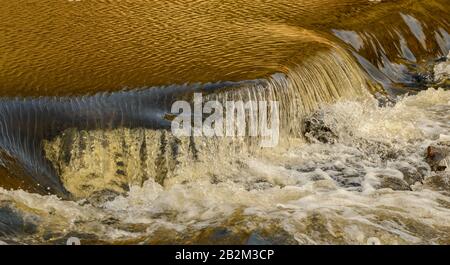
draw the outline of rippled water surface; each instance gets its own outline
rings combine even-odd
[[[169,1],[135,0],[118,1],[114,0],[75,1],[61,0],[17,0],[4,2],[0,8],[0,28],[3,39],[0,43],[2,95],[52,95],[83,94],[90,92],[119,90],[125,87],[135,87],[193,82],[233,81],[265,77],[276,72],[285,72],[287,67],[298,63],[318,50],[333,46],[332,30],[345,30],[361,34],[356,39],[365,43],[360,47],[366,54],[375,53],[394,36],[395,42],[412,35],[408,26],[414,27],[414,33],[421,40],[408,45],[410,50],[419,56],[434,49],[436,34],[441,38],[448,38],[448,32],[441,36],[448,29],[448,11],[444,1],[301,0],[255,1],[242,0],[234,1],[210,0]],[[383,47],[389,60],[398,53],[393,45]],[[430,24],[423,28],[416,25],[417,18]],[[409,24],[402,23],[401,11],[405,12],[404,17]],[[408,12],[413,12],[414,16],[409,19]],[[432,46],[421,47],[422,43]]]
[[[77,236],[82,243],[133,244],[379,244],[450,244],[450,169],[435,171],[426,161],[426,150],[431,145],[450,146],[450,36],[449,7],[444,0],[393,1],[341,0],[215,1],[89,0],[15,0],[0,5],[0,206],[0,244],[65,244],[68,237]],[[262,150],[248,139],[176,137],[167,130],[171,104],[178,99],[192,99],[193,92],[205,92],[205,100],[275,100],[280,102],[280,145]],[[319,116],[320,126],[310,128],[306,121]]]

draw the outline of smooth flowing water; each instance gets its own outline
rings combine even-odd
[[[450,244],[450,168],[436,172],[426,161],[426,150],[429,145],[450,145],[450,59],[449,10],[447,1],[288,0],[272,1],[161,1],[139,0],[46,1],[20,0],[6,2],[0,8],[0,161],[0,242],[32,244],[50,243],[63,244],[73,235],[84,243],[132,244],[195,243],[218,244],[367,244]],[[273,148],[260,148],[249,139],[234,138],[176,137],[169,132],[171,104],[180,99],[191,100],[194,92],[203,92],[206,100],[277,100],[280,104],[280,144]],[[310,129],[305,122],[318,113],[321,126]]]

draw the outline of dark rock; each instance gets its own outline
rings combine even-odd
[[[255,232],[252,232],[247,240],[246,245],[271,245],[273,244],[261,235]]]
[[[121,221],[116,218],[112,217],[107,217],[109,218],[106,218],[102,220],[101,221],[102,224],[110,225],[114,225],[120,222]]]
[[[414,85],[415,85],[419,87],[425,87],[432,83],[434,78],[432,73],[427,72],[423,73],[419,73],[421,72],[417,73],[413,73],[411,76]]]
[[[425,158],[426,162],[430,165],[431,170],[437,172],[446,170],[448,166],[448,162],[450,153],[449,150],[450,148],[444,145],[439,145],[435,146],[429,146],[426,151],[425,154]]]
[[[216,175],[212,175],[210,178],[210,183],[213,184],[218,184],[222,182],[222,180]]]
[[[382,94],[378,92],[373,96],[377,99],[378,103],[378,106],[381,107],[386,107],[395,105],[396,101],[397,100],[393,97],[389,95]]]
[[[262,178],[258,178],[257,180],[251,181],[245,183],[246,190],[250,191],[253,190],[263,190],[268,189],[274,187],[274,184],[271,183],[267,180]],[[283,185],[279,185],[277,186],[281,186]]]
[[[101,190],[93,193],[92,195],[87,198],[85,202],[92,205],[97,206],[101,206],[106,202],[114,200],[117,196],[125,194],[126,193],[120,193],[116,191],[110,190],[104,189],[106,190]]]
[[[443,171],[445,172],[440,172],[431,176],[427,178],[425,183],[430,187],[437,190],[448,191],[450,191],[450,171]]]
[[[406,167],[402,168],[397,169],[403,174],[404,178],[404,179],[409,185],[413,185],[417,182],[418,182],[422,183],[425,176],[420,173],[417,169],[409,167]]]
[[[333,143],[337,142],[338,137],[336,133],[324,122],[324,113],[319,111],[309,116],[304,119],[303,128],[302,132],[306,139],[311,142],[317,142],[333,144]]]
[[[37,231],[37,222],[36,224],[37,217],[33,216],[27,216],[20,212],[8,206],[4,206],[0,205],[0,237],[10,236],[14,236],[22,234],[28,235],[33,234]]]
[[[381,180],[380,186],[378,187],[379,189],[384,188],[389,188],[393,190],[402,191],[411,191],[410,185],[404,180],[396,177],[386,176],[380,176]]]

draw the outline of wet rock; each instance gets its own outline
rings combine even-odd
[[[336,133],[325,123],[324,118],[324,112],[318,111],[309,116],[304,119],[303,130],[303,134],[307,140],[314,143],[317,142],[333,144],[333,143],[337,142],[338,137]]]
[[[277,226],[273,226],[275,227],[271,227],[263,229],[258,229],[250,234],[245,244],[248,245],[294,245],[299,244],[293,236],[293,235],[288,232],[281,227]]]
[[[101,221],[102,224],[109,225],[114,225],[119,223],[121,221],[118,219],[113,217],[109,217],[107,218],[106,218],[102,220]]]
[[[441,86],[449,86],[450,72],[450,51],[446,58],[434,66],[434,82],[440,85]]]
[[[380,182],[379,189],[384,188],[389,188],[393,190],[402,191],[410,191],[411,189],[410,185],[404,180],[396,177],[388,176],[380,176],[381,181]]]
[[[431,176],[427,178],[425,184],[430,187],[437,190],[448,191],[450,191],[450,171],[443,171],[445,172],[440,172]]]
[[[36,223],[32,220],[34,216],[30,217],[23,214],[5,205],[4,206],[0,205],[0,237],[14,236],[16,235],[25,234],[27,235],[35,233],[37,229]]]
[[[384,94],[377,92],[374,96],[375,98],[378,102],[378,106],[381,107],[386,107],[395,105],[396,101],[397,100],[393,97],[389,95]]]
[[[267,180],[263,179],[258,179],[254,181],[249,183],[247,183],[245,184],[246,188],[246,190],[250,191],[253,190],[263,190],[271,188],[275,187],[273,186],[275,185],[271,183]]]
[[[210,178],[210,183],[213,184],[218,184],[222,182],[224,182],[219,178],[220,177],[216,175],[212,175]]]
[[[428,72],[422,72],[412,73],[411,76],[412,80],[412,84],[410,84],[414,87],[425,87],[431,85],[429,84],[433,84],[433,73],[431,70]]]
[[[410,185],[414,185],[417,181],[418,182],[422,183],[425,177],[426,176],[420,173],[416,168],[406,167],[405,167],[397,169],[401,172],[402,172],[404,180]]]
[[[246,245],[272,245],[272,243],[262,236],[256,232],[252,232],[247,240]]]
[[[437,144],[439,145],[430,145],[426,150],[425,154],[425,158],[426,162],[430,165],[432,171],[439,172],[439,171],[443,171],[447,169],[449,165],[450,155],[450,146],[442,144]]]
[[[106,202],[114,200],[117,196],[121,195],[123,194],[116,191],[110,190],[102,190],[92,194],[92,195],[85,199],[84,203],[90,204],[96,206],[101,206]]]

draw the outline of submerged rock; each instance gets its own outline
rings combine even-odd
[[[34,215],[24,214],[13,208],[5,202],[0,202],[0,238],[4,239],[10,236],[14,236],[22,234],[34,234],[37,230],[37,225],[36,223],[37,219]]]
[[[446,191],[450,191],[450,172],[448,171],[444,171],[433,175],[426,179],[426,185],[430,187],[437,190]]]
[[[327,143],[332,144],[337,142],[338,137],[331,127],[325,123],[324,118],[324,113],[321,111],[317,111],[312,114],[304,119],[303,130],[303,134],[307,140],[314,143],[315,142]]]
[[[445,57],[442,61],[435,65],[434,70],[434,82],[440,85],[445,87],[450,85],[449,81],[450,77],[450,51],[446,58]]]
[[[396,98],[390,95],[378,92],[374,94],[375,99],[378,101],[378,105],[379,107],[383,107],[394,106],[396,102]]]
[[[410,191],[411,189],[410,185],[404,180],[400,178],[389,176],[380,176],[381,179],[379,187],[380,189],[383,188],[389,188],[393,190],[404,191]]]
[[[413,185],[417,182],[421,182],[422,183],[425,177],[426,176],[420,173],[416,168],[408,167],[403,167],[398,169],[403,175],[404,181],[406,181],[409,185]]]
[[[448,167],[449,162],[450,158],[450,146],[449,146],[445,144],[439,144],[437,145],[430,145],[427,149],[425,153],[425,158],[426,162],[430,165],[432,171],[433,171],[437,172],[446,170]]]

